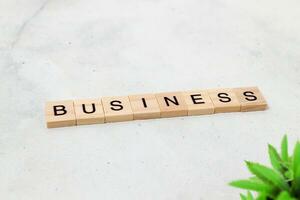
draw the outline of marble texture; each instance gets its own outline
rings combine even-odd
[[[278,1],[274,0],[251,1],[217,0],[113,0],[109,1],[97,0],[0,0],[0,197],[6,200],[67,200],[97,199],[113,200],[117,199],[140,200],[193,200],[238,199],[239,191],[226,185],[231,180],[250,176],[243,163],[244,159],[268,163],[266,151],[267,143],[278,145],[283,134],[288,133],[292,145],[300,135],[300,23],[299,0]],[[44,104],[47,100],[90,98],[104,96],[225,87],[256,86],[261,89],[270,106],[269,110],[262,112],[218,114],[214,115],[116,123],[54,129],[45,129]]]

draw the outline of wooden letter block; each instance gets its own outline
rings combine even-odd
[[[208,90],[209,94],[210,97],[214,105],[215,109],[215,113],[232,112],[239,112],[241,109],[240,103],[233,90],[231,89],[210,89],[212,90]]]
[[[160,117],[160,109],[154,94],[145,94],[141,95],[133,95],[129,96],[130,104],[131,102],[131,107],[133,112],[133,116],[134,120],[145,119],[161,118]]]
[[[185,116],[187,115],[187,106],[183,96],[181,92],[172,92],[168,93],[160,93],[155,95],[161,111],[161,116],[162,118],[166,117]]]
[[[241,111],[252,111],[265,110],[267,107],[267,103],[264,98],[262,94],[257,87],[245,87],[241,88],[237,88],[233,89],[241,104]]]
[[[116,97],[106,97],[102,98],[102,104],[104,109],[105,121],[106,122],[111,122],[128,121],[133,120],[133,114],[128,96],[120,96]]]
[[[100,98],[98,99],[90,99],[76,100],[74,101],[75,113],[76,117],[77,125],[82,125],[93,124],[104,123],[104,113],[102,103]]]
[[[76,125],[76,121],[74,108],[73,101],[69,100],[65,100],[67,101],[59,101],[47,102],[45,108],[46,120],[47,126],[48,128],[52,128],[68,126],[72,126]]]
[[[189,91],[183,92],[184,97],[188,108],[188,115],[196,115],[209,114],[213,114],[214,112],[214,107],[213,103],[210,98],[208,92],[205,90],[196,90],[194,91]]]

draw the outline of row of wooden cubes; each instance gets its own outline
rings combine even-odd
[[[199,115],[228,112],[251,111],[263,110],[267,108],[267,104],[263,96],[257,87],[244,87],[242,88],[226,88],[203,90],[198,90],[179,92],[173,92],[153,94],[145,94],[125,96],[106,97],[95,99],[72,100],[47,102],[45,111],[46,115],[46,122],[48,128],[79,125],[112,122],[159,118],[180,116]]]

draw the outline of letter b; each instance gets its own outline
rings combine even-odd
[[[67,110],[66,110],[64,105],[57,105],[53,106],[54,111],[54,115],[56,116],[65,115],[67,112]]]

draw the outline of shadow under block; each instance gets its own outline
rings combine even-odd
[[[46,119],[46,123],[48,128],[52,128],[68,126],[75,126],[76,124],[75,112],[73,102],[74,101],[68,100],[64,101],[59,101],[47,102],[45,107]]]
[[[104,122],[104,113],[102,103],[100,98],[98,99],[89,99],[75,100],[74,103],[75,113],[77,125],[97,124],[105,123]]]
[[[159,93],[155,95],[161,112],[161,117],[163,118],[167,117],[186,116],[188,111],[188,109],[182,93],[180,92],[171,92],[167,93]]]
[[[252,111],[265,110],[267,107],[267,103],[262,94],[257,87],[244,87],[242,88],[235,88],[233,89],[241,104],[241,111],[245,112],[248,111]]]
[[[213,114],[214,112],[214,107],[213,103],[210,98],[208,92],[204,90],[196,90],[192,91],[189,91],[183,92],[184,98],[187,105],[188,110],[188,114],[189,116],[194,115]]]
[[[209,95],[214,105],[215,109],[215,113],[234,112],[238,112],[241,110],[241,106],[239,101],[233,90],[231,89],[223,88],[225,89],[214,89],[208,90]]]
[[[105,121],[106,122],[114,122],[125,121],[129,121],[133,120],[133,114],[128,96],[118,96],[116,97],[103,97],[102,100],[102,104],[104,109]]]
[[[133,95],[129,96],[129,98],[131,106],[133,112],[133,116],[134,120],[147,119],[161,118],[160,117],[160,109],[157,101],[154,94],[144,94],[140,95]]]

